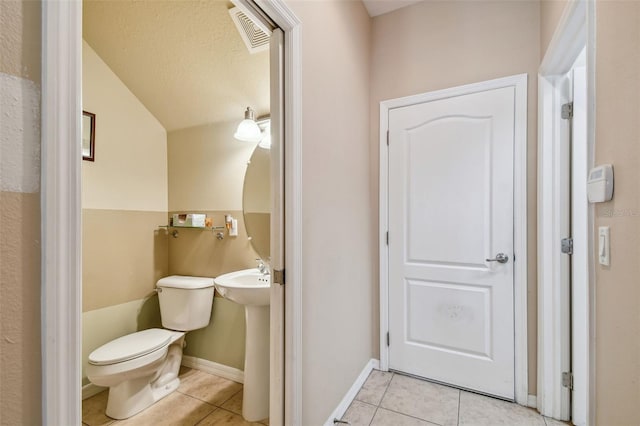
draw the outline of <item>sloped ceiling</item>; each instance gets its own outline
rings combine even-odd
[[[366,9],[370,17],[374,17],[408,6],[412,4],[419,2],[423,0],[363,0]]]
[[[227,11],[234,5],[225,1],[213,0],[143,1],[137,0],[84,0],[83,5],[83,37],[123,82],[168,131],[214,122],[234,120],[240,121],[247,106],[251,106],[260,115],[269,114],[269,53],[265,51],[254,54],[249,53]]]

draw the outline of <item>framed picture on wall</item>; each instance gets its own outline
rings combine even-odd
[[[95,114],[83,110],[82,123],[82,156],[83,160],[90,161],[95,161],[95,120],[96,122]]]

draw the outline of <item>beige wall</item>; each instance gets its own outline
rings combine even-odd
[[[87,43],[83,40],[83,109],[96,114],[95,162],[83,161],[82,170],[82,205],[84,209],[98,209],[152,211],[166,212],[168,208],[167,193],[167,138],[166,131],[158,121],[112,71]]]
[[[370,20],[361,2],[327,1],[320,2],[288,1],[289,5],[302,22],[303,33],[302,40],[302,245],[303,272],[302,291],[302,369],[302,425],[316,425],[324,423],[372,356],[375,300],[377,285],[373,277],[374,259],[373,255],[377,242],[372,221],[371,182],[369,153]]]
[[[214,210],[241,210],[244,175],[255,144],[238,141],[232,138],[239,121],[242,117],[239,111],[238,120],[227,122],[215,123],[169,132],[168,141],[169,211]],[[255,71],[269,73],[268,69]]]
[[[640,296],[640,137],[640,1],[596,1],[596,109],[595,164],[612,163],[614,168],[615,184],[613,200],[596,206],[594,240],[597,241],[597,226],[610,226],[611,248],[611,266],[599,266],[596,255],[596,293],[595,297],[596,321],[596,424],[617,426],[636,424],[640,421]]]
[[[537,71],[539,63],[539,43],[540,9],[537,1],[499,1],[495,2],[456,1],[452,2],[424,2],[374,18],[372,28],[371,143],[372,148],[371,167],[375,175],[373,195],[377,197],[379,110],[380,101],[522,73],[528,73],[528,180],[528,262],[529,394],[536,394],[537,328],[536,222],[537,116]]]
[[[40,120],[40,25],[41,3],[37,1],[0,1],[0,260],[0,400],[0,425],[35,425],[41,423],[40,286]]]
[[[166,131],[102,60],[88,44],[83,42],[83,109],[96,114],[95,162],[82,161],[83,256],[83,384],[89,383],[84,374],[86,358],[93,349],[119,336],[160,324],[157,298],[153,292],[157,280],[168,275],[168,239],[166,230],[157,226],[166,224],[168,207]]]
[[[248,162],[256,145],[238,141],[232,138],[239,120],[216,123],[168,132],[169,217],[175,213],[203,213],[212,218],[215,226],[224,226],[224,214],[230,214],[238,220],[238,237],[230,237],[225,229],[223,241],[216,238],[217,231],[194,229],[178,229],[178,238],[169,238],[169,274],[204,276],[214,277],[227,272],[255,267],[257,256],[246,233],[242,209],[243,182]],[[185,354],[241,369],[244,364],[245,328],[243,307],[220,297],[215,297],[211,320],[208,327],[188,333]],[[265,177],[267,183],[269,178],[268,171]],[[269,73],[266,67],[262,72]]]
[[[569,3],[568,0],[540,0],[540,60],[543,59],[554,33],[554,32],[558,25],[563,12],[567,4]]]
[[[157,228],[166,222],[166,212],[89,209],[83,209],[83,312],[123,303],[143,298],[153,291],[157,280],[168,275],[168,240],[166,230]]]

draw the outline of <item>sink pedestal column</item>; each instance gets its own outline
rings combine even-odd
[[[269,418],[269,390],[270,368],[270,306],[245,305],[246,335],[243,399],[242,414],[245,420],[253,422]]]

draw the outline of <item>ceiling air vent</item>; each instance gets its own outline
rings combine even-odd
[[[229,10],[230,15],[250,53],[256,53],[268,49],[269,43],[269,35],[252,22],[253,21],[238,8],[234,7]]]

